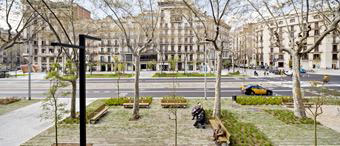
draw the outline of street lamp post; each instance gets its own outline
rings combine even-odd
[[[29,75],[28,76],[28,100],[31,100],[31,79],[32,63],[32,45],[30,39],[28,42],[29,50],[28,48],[29,53],[29,57],[28,70]]]
[[[86,45],[86,39],[97,40],[101,40],[101,39],[81,34],[79,36],[79,46],[75,45],[66,44],[60,43],[51,43],[52,46],[59,46],[73,48],[78,48],[79,50],[79,108],[80,134],[80,146],[86,146],[86,80],[85,76],[86,72],[86,62],[86,57],[85,53]]]
[[[205,73],[204,81],[205,85],[204,83],[204,96],[207,101],[207,80],[206,76],[207,72],[207,65],[205,64],[207,64],[206,49],[206,45],[204,42],[204,75]]]

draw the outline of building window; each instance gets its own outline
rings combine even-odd
[[[303,54],[302,56],[302,60],[308,60],[308,54]]]
[[[189,51],[188,50],[188,46],[185,46],[185,52]]]
[[[290,23],[291,23],[295,22],[295,18],[291,18],[293,19],[290,19]]]
[[[175,46],[173,44],[171,47],[171,51],[174,52],[175,52]]]
[[[313,19],[319,19],[320,16],[319,15],[315,15],[314,17],[313,15]]]
[[[178,52],[182,51],[181,50],[181,45],[179,45],[178,48]]]
[[[270,48],[270,52],[273,53],[273,48]]]
[[[320,59],[320,54],[314,54],[313,56],[313,60],[320,60],[321,58]]]
[[[279,21],[279,24],[283,24],[283,21]]]
[[[107,48],[107,52],[111,53],[112,48],[111,50],[111,48]]]
[[[278,67],[284,67],[284,62],[278,62]]]
[[[100,62],[104,62],[104,56],[100,56]]]
[[[333,52],[337,52],[338,50],[337,49],[337,45],[333,45],[333,49],[332,50]]]
[[[333,54],[332,56],[332,60],[338,60],[338,58],[337,54]]]
[[[108,62],[111,62],[111,56],[108,56]]]
[[[102,47],[100,52],[103,53],[104,51],[104,47],[103,49]]]
[[[44,53],[45,53],[45,49],[42,49],[41,52]]]
[[[319,46],[316,46],[314,50],[314,52],[319,52]]]
[[[319,30],[314,30],[314,35],[319,35]]]

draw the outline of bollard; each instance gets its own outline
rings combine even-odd
[[[235,101],[236,103],[237,96],[235,95],[232,96],[232,101]]]

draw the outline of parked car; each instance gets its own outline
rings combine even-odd
[[[306,73],[306,70],[302,68],[300,68],[300,73]]]
[[[293,73],[292,70],[286,70],[285,72],[284,70],[284,74],[288,76],[292,76]]]
[[[273,93],[273,91],[265,88],[259,85],[248,84],[248,85],[241,86],[241,91],[243,94],[250,95],[272,95]]]

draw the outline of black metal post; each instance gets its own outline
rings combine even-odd
[[[86,146],[86,82],[85,75],[86,71],[85,67],[85,57],[86,59],[85,52],[85,36],[83,35],[79,35],[79,47],[82,49],[79,49],[79,108],[80,116],[79,114],[80,124],[80,146]]]
[[[80,146],[86,146],[86,75],[86,62],[85,57],[86,59],[85,51],[86,46],[85,39],[97,40],[101,40],[102,39],[90,36],[80,34],[79,37],[79,46],[67,44],[59,43],[51,43],[51,46],[59,46],[73,48],[78,48],[79,50],[79,112],[80,134]]]

